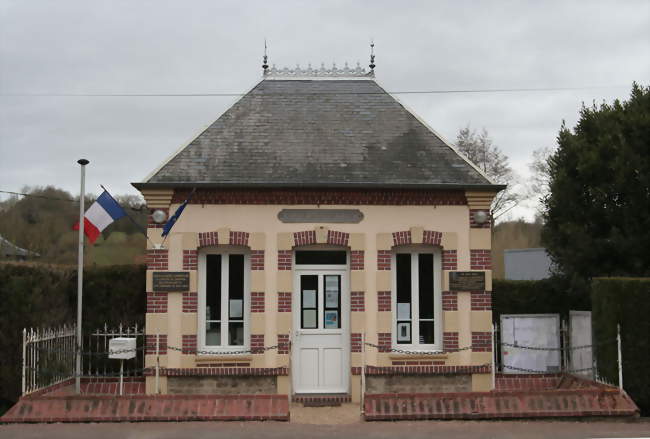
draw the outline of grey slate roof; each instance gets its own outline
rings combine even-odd
[[[247,186],[410,187],[479,188],[497,190],[502,187],[492,184],[384,90],[373,80],[263,80],[181,151],[144,182],[134,184],[137,188],[181,186]]]

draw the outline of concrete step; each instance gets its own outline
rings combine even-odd
[[[74,396],[42,396],[21,398],[0,420],[4,423],[37,422],[89,422],[152,421],[217,421],[240,420],[268,420],[289,421],[289,400],[287,395],[144,395],[118,396],[92,395],[76,395]]]

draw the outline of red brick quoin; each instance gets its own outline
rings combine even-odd
[[[378,311],[391,311],[391,291],[378,291],[377,293],[378,305]]]
[[[146,313],[166,313],[168,304],[168,293],[162,292],[146,292]]]
[[[291,312],[292,302],[292,292],[277,292],[278,302],[278,312]]]
[[[443,311],[458,311],[457,293],[454,291],[442,291],[442,305]]]
[[[487,249],[470,249],[470,268],[473,270],[491,270],[491,250]]]
[[[378,341],[379,351],[382,352],[390,352],[391,344],[392,343],[391,338],[391,333],[378,333]]]
[[[451,351],[458,350],[459,346],[459,341],[458,332],[443,332],[443,351]]]
[[[350,300],[351,306],[351,311],[354,312],[356,311],[361,312],[365,311],[365,291],[352,291]]]
[[[251,337],[251,352],[254,354],[260,354],[264,353],[265,338],[264,334],[253,334],[249,337]]]
[[[197,312],[198,301],[198,297],[197,292],[182,292],[182,312],[190,313]]]
[[[377,270],[391,270],[391,250],[377,250]]]
[[[256,313],[265,313],[265,292],[251,292],[251,312]]]
[[[145,354],[149,355],[152,354],[156,354],[156,340],[157,336],[154,334],[146,334],[145,337]],[[159,355],[167,355],[167,334],[159,334]]]
[[[168,270],[168,249],[147,249],[145,258],[145,262],[147,266],[147,270]]]
[[[278,354],[289,354],[289,335],[287,334],[279,334],[277,335],[278,343]]]
[[[442,266],[443,270],[457,270],[457,250],[443,250],[442,255]]]
[[[292,250],[278,250],[277,260],[278,270],[292,270]]]
[[[471,291],[471,311],[479,311],[484,310],[488,311],[492,309],[492,297],[491,291]],[[444,300],[444,294],[443,296],[443,302]]]
[[[256,271],[260,270],[264,270],[264,260],[265,254],[264,250],[251,250],[251,254],[250,258],[251,262],[251,270]]]
[[[183,270],[196,270],[198,261],[198,250],[183,250]]]
[[[491,337],[492,337],[491,332],[472,332],[472,350],[476,352],[492,352]]]
[[[362,350],[362,334],[360,333],[351,333],[351,352],[361,352]]]
[[[196,354],[197,346],[197,335],[182,335],[182,354]]]
[[[362,250],[352,250],[350,253],[350,269],[353,270],[364,270],[364,258],[365,252]]]

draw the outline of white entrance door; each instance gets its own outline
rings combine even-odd
[[[293,307],[294,325],[292,368],[294,393],[347,393],[349,389],[349,315],[348,276],[346,270],[324,270],[296,270],[294,285]]]

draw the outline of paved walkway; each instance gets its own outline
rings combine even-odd
[[[366,438],[392,439],[401,438],[416,439],[447,438],[451,439],[462,438],[536,439],[547,438],[558,439],[644,437],[650,438],[650,418],[624,422],[601,421],[579,422],[560,421],[556,422],[542,421],[440,421],[355,423],[334,425],[322,425],[275,422],[218,422],[87,424],[40,424],[0,425],[0,438],[5,439],[67,438],[72,439],[170,439],[183,438],[202,439],[225,438],[229,439],[252,438],[286,439],[297,438],[349,439]]]

